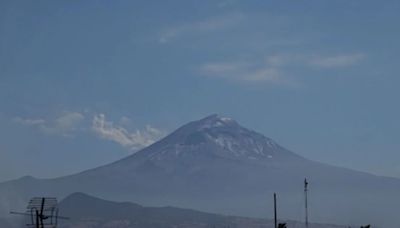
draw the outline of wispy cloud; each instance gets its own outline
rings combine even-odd
[[[231,6],[237,2],[236,0],[223,0],[217,3],[217,7],[221,8],[225,8]]]
[[[136,130],[133,132],[128,131],[126,128],[117,125],[110,121],[107,121],[104,114],[98,114],[93,117],[92,126],[92,130],[101,138],[113,141],[123,146],[132,150],[137,150],[152,144],[161,138],[165,136],[165,132],[149,125],[143,130]],[[124,121],[128,120],[125,116]]]
[[[229,79],[245,81],[254,82],[264,82],[279,83],[283,81],[283,76],[279,69],[273,66],[267,65],[269,64],[260,65],[241,62],[224,62],[222,63],[209,63],[202,66],[201,69],[202,72],[208,75]]]
[[[13,121],[22,125],[29,126],[39,126],[45,124],[46,121],[42,119],[31,119],[27,118],[25,119],[20,117],[16,117],[12,119],[14,120]]]
[[[160,34],[158,40],[161,43],[166,43],[172,40],[182,36],[189,35],[197,35],[203,33],[211,32],[215,31],[219,31],[223,29],[231,27],[237,24],[243,17],[243,15],[238,13],[233,13],[217,17],[210,18],[200,21],[196,21],[190,22],[172,27],[164,29]]]
[[[79,126],[84,119],[84,115],[78,112],[64,112],[58,116],[53,119],[48,120],[40,118],[35,119],[31,118],[27,118],[15,117],[13,121],[22,125],[34,127],[45,133],[52,134],[60,134],[64,136],[71,136],[72,132],[78,130]]]
[[[358,63],[364,59],[366,57],[365,54],[358,53],[356,54],[348,54],[332,56],[325,56],[315,57],[309,60],[309,65],[324,68],[330,68],[345,67],[354,65]]]
[[[14,122],[20,125],[36,129],[43,133],[51,135],[59,135],[69,137],[73,136],[80,131],[81,132],[86,132],[89,130],[101,138],[115,142],[125,147],[134,151],[150,145],[157,141],[166,135],[166,132],[148,125],[144,129],[140,130],[139,129],[131,130],[132,122],[128,117],[123,116],[115,123],[106,119],[105,114],[95,114],[91,120],[91,123],[87,121],[84,115],[78,112],[65,112],[53,118],[25,118],[17,117],[13,118]],[[87,112],[85,116],[89,115]]]
[[[210,63],[204,64],[201,68],[201,73],[210,76],[214,77],[218,77],[229,80],[242,81],[250,83],[261,83],[280,84],[289,86],[294,86],[298,83],[292,80],[289,80],[278,63],[267,60],[266,61],[244,62],[226,62]]]
[[[305,70],[309,70],[312,68],[339,68],[348,67],[357,64],[366,57],[364,54],[348,54],[327,56],[312,54],[278,54],[276,55],[265,56],[261,58],[256,58],[246,61],[216,62],[203,64],[200,68],[200,74],[207,75],[213,77],[217,77],[229,80],[258,83],[265,83],[296,87],[302,84],[297,79],[293,77],[295,74],[292,69],[293,68]]]
[[[55,119],[52,125],[55,130],[64,131],[76,130],[79,125],[84,119],[85,118],[83,114],[76,112],[69,112],[65,113]]]

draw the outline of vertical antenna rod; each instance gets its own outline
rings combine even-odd
[[[304,188],[305,204],[305,224],[306,228],[308,228],[308,201],[307,196],[308,198],[307,194],[308,196],[308,183],[306,177],[304,180]]]
[[[277,206],[276,197],[276,193],[274,193],[274,220],[275,228],[277,228]]]

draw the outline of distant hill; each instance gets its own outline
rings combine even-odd
[[[386,228],[399,227],[400,223],[397,213],[400,208],[400,179],[382,177],[312,161],[302,157],[286,149],[268,137],[244,127],[232,119],[216,115],[212,115],[200,120],[191,122],[181,127],[166,137],[134,154],[116,162],[69,176],[52,179],[38,179],[27,177],[0,184],[0,214],[7,214],[9,209],[18,210],[23,209],[30,198],[34,196],[54,196],[63,198],[74,192],[83,192],[99,197],[116,201],[129,201],[151,206],[164,206],[169,205],[214,213],[252,217],[273,217],[272,196],[273,192],[278,192],[280,214],[284,217],[295,220],[302,220],[304,216],[303,181],[306,176],[309,180],[310,186],[309,199],[310,221],[339,224],[361,224],[365,223],[380,224]]]
[[[226,216],[186,209],[182,209],[173,207],[144,207],[140,205],[126,202],[120,203],[108,201],[97,198],[81,193],[74,193],[62,201],[59,206],[62,214],[71,218],[70,221],[61,223],[59,228],[87,228],[92,227],[101,228],[105,227],[126,228],[201,228],[209,227],[222,228],[232,227],[233,228],[273,228],[273,220],[228,216]],[[311,224],[309,228],[344,228],[344,226],[339,226],[319,224]],[[292,221],[288,221],[289,228],[296,227],[305,227],[300,223]]]
[[[163,227],[174,227],[180,225],[183,227],[184,224],[190,225],[190,227],[201,227],[206,224],[218,225],[229,224],[229,219],[227,217],[185,209],[181,209],[172,207],[144,207],[140,205],[132,203],[118,203],[104,200],[80,193],[76,193],[69,196],[64,200],[59,205],[63,215],[71,217],[71,225],[66,227],[74,227],[78,224],[96,224],[96,226],[102,225],[101,226],[113,224],[120,224],[115,227],[146,227],[150,228]],[[78,220],[90,220],[87,222],[80,221],[76,222]]]

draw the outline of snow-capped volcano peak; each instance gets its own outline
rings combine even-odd
[[[235,122],[232,118],[226,117],[221,116],[217,114],[215,114],[208,116],[198,121],[199,123],[199,128],[208,128],[217,127],[221,127],[229,125],[237,125],[236,120]]]
[[[162,140],[158,142],[143,151],[152,151],[146,154],[156,160],[162,160],[166,157],[171,158],[176,157],[199,156],[209,155],[234,159],[268,160],[277,159],[285,157],[298,157],[298,156],[280,146],[271,139],[261,134],[243,127],[231,118],[221,116],[214,114],[199,120],[191,122],[183,126]]]

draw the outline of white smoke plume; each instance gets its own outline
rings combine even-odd
[[[133,132],[128,131],[126,128],[117,125],[110,121],[107,121],[104,114],[98,114],[93,117],[92,126],[92,130],[101,138],[113,141],[123,146],[132,150],[137,150],[150,145],[162,138],[165,134],[163,131],[148,125],[142,130],[136,130]]]

